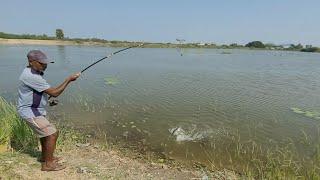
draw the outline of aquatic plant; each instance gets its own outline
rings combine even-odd
[[[316,119],[320,119],[320,112],[314,111],[305,111],[301,109],[297,108],[291,108],[292,111],[298,114],[302,114],[307,117]]]
[[[297,108],[293,108],[295,107],[291,108],[292,111],[298,114],[304,114],[304,110],[303,112],[301,109]]]
[[[103,80],[105,80],[105,84],[108,85],[115,85],[119,83],[119,80],[117,78],[113,77],[107,77]]]
[[[232,53],[227,51],[223,51],[223,52],[220,53],[222,54],[232,54]]]
[[[78,93],[74,95],[73,94],[70,100],[71,103],[76,103],[77,105],[78,110],[83,110],[89,112],[96,112],[97,108],[93,100],[93,98],[88,95],[83,94],[79,93]]]
[[[280,143],[276,143],[271,140],[266,144],[260,144],[252,139],[247,141],[242,140],[239,133],[235,134],[230,134],[222,139],[215,142],[209,145],[201,145],[203,152],[207,157],[209,168],[214,169],[226,168],[238,173],[242,176],[247,177],[244,179],[320,179],[320,135],[318,135],[316,143],[309,138],[303,139],[308,142],[293,143],[293,140],[287,139]],[[298,147],[307,146],[311,147],[312,155],[308,157],[302,157],[298,151]]]

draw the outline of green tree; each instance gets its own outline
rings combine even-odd
[[[265,48],[265,45],[260,41],[254,41],[250,42],[244,46],[251,48]]]
[[[233,43],[228,46],[232,47],[237,47],[239,45],[237,43]]]
[[[59,39],[64,39],[64,34],[62,29],[56,29],[56,38]]]
[[[237,48],[242,47],[244,46],[236,43],[233,43],[229,45],[229,47],[233,48]]]
[[[320,48],[316,47],[311,47],[307,48],[304,48],[299,51],[306,52],[320,52]]]

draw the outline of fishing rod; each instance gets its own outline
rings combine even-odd
[[[110,54],[109,55],[102,58],[96,61],[88,66],[82,70],[81,69],[81,73],[82,73],[91,67],[105,59],[109,58],[116,54],[121,53],[119,52],[125,51],[129,49],[143,46],[144,45],[142,42],[142,44],[131,46],[117,51]]]

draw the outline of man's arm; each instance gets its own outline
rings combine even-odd
[[[70,76],[61,84],[57,87],[52,87],[48,89],[47,88],[44,92],[53,97],[57,97],[58,96],[63,92],[70,82],[74,81],[79,77],[81,73],[77,73],[75,74],[74,74]]]

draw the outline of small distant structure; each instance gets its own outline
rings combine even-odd
[[[187,40],[182,39],[178,39],[177,37],[176,41],[179,41],[177,42],[182,43],[186,41]]]
[[[180,46],[180,48],[178,48],[181,56],[183,56],[182,49],[182,44],[187,40],[182,39],[178,39],[177,37],[176,42],[177,40]]]

